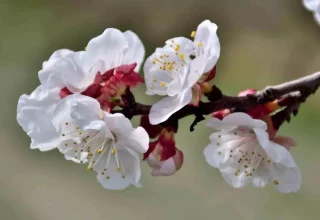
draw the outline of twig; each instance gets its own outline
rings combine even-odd
[[[244,111],[249,109],[259,104],[264,104],[268,102],[272,101],[276,99],[283,99],[286,95],[291,97],[296,96],[293,92],[300,92],[299,99],[295,100],[297,101],[295,105],[299,105],[300,103],[305,101],[310,95],[316,92],[320,85],[320,72],[319,72],[291,81],[281,84],[267,87],[263,90],[257,92],[257,93],[239,97],[222,95],[221,91],[217,87],[213,86],[213,93],[205,95],[213,101],[199,104],[199,107],[191,106],[186,106],[171,116],[168,120],[173,120],[175,121],[190,115],[195,115],[200,120],[195,120],[194,124],[195,124],[203,119],[202,115],[207,115],[213,112],[218,111],[224,109],[231,109],[235,108],[240,109]],[[126,107],[118,112],[121,112],[130,118],[135,115],[140,115],[149,114],[151,106],[138,103],[136,103],[130,107],[129,105],[130,111]],[[297,113],[298,106],[293,111]]]

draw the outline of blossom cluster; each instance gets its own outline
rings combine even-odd
[[[206,19],[191,34],[191,38],[177,37],[168,40],[144,61],[145,51],[143,44],[136,34],[131,31],[122,32],[116,29],[108,28],[101,35],[90,40],[84,51],[74,51],[63,49],[54,52],[50,58],[42,64],[42,68],[38,73],[40,84],[30,95],[22,95],[18,101],[17,114],[17,121],[31,139],[31,149],[39,149],[40,151],[59,150],[67,160],[81,164],[85,164],[88,170],[96,172],[97,179],[104,188],[116,190],[124,189],[130,185],[141,187],[141,162],[145,162],[152,170],[152,176],[169,176],[174,174],[182,167],[184,160],[182,151],[176,147],[175,138],[177,134],[177,122],[171,119],[180,110],[187,106],[199,107],[201,98],[212,91],[211,83],[216,75],[216,67],[220,54],[220,45],[217,33],[217,25]],[[264,187],[271,183],[282,193],[295,192],[301,187],[301,174],[289,150],[295,145],[293,139],[277,135],[278,127],[274,126],[274,120],[271,114],[280,108],[276,100],[268,103],[255,106],[245,111],[234,111],[234,109],[226,109],[212,113],[212,117],[208,122],[208,126],[218,130],[209,137],[210,143],[203,150],[205,159],[210,166],[219,169],[226,182],[237,189],[251,184],[256,187]],[[127,109],[135,106],[131,89],[144,82],[146,86],[146,94],[165,96],[150,107],[150,112],[141,116],[140,126],[134,129],[128,116],[117,109]],[[256,93],[252,88],[238,94],[242,96]],[[138,74],[141,68],[144,73],[144,79]]]

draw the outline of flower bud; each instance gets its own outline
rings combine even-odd
[[[144,159],[147,163],[152,169],[152,176],[168,176],[172,175],[178,171],[182,167],[183,161],[183,153],[175,147],[174,135],[174,131],[163,129],[157,141],[150,143],[148,151],[144,154]]]

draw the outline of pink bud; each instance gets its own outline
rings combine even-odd
[[[147,163],[152,169],[152,176],[167,176],[172,175],[178,171],[181,167],[183,163],[183,153],[175,147],[174,132],[166,129],[163,129],[157,141],[150,143],[148,151],[144,155],[144,159]]]

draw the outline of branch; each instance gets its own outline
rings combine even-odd
[[[223,109],[240,109],[244,111],[248,110],[259,104],[264,104],[277,99],[282,100],[282,106],[289,106],[289,100],[295,100],[296,108],[290,107],[294,110],[288,111],[290,114],[298,111],[299,104],[305,101],[312,94],[316,92],[320,85],[320,72],[319,72],[291,81],[278,85],[266,87],[265,89],[249,95],[240,97],[230,96],[223,95],[217,87],[213,86],[213,90],[212,94],[205,94],[211,102],[202,103],[201,101],[198,107],[188,105],[181,109],[171,116],[168,120],[176,121],[190,115],[195,115],[199,120],[203,119],[202,115],[207,115]],[[123,110],[117,111],[124,114],[130,118],[135,115],[140,115],[149,114],[151,106],[138,103],[136,103],[128,107],[123,108]],[[196,124],[197,120],[193,123]],[[298,92],[300,93],[293,93]]]

